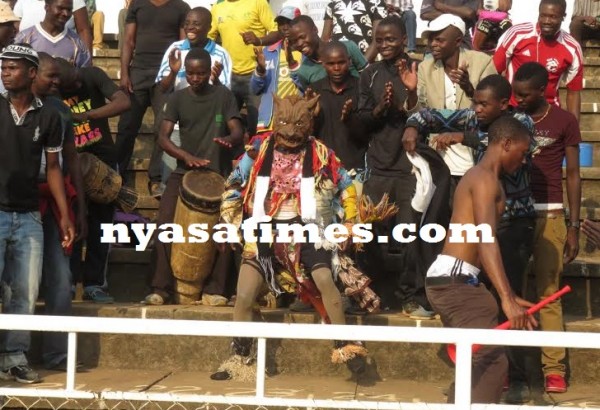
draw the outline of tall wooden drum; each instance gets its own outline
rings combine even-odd
[[[173,222],[180,225],[187,234],[188,225],[195,224],[208,224],[208,232],[211,237],[214,225],[219,221],[220,213],[221,198],[224,191],[225,181],[223,177],[212,171],[203,169],[189,171],[184,175],[176,208]],[[198,301],[201,295],[203,282],[211,273],[217,250],[214,241],[210,240],[204,243],[172,243],[171,254],[171,265],[175,280],[175,303],[182,304],[190,304]]]

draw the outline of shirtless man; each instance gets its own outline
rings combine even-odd
[[[498,306],[492,295],[478,279],[480,268],[484,270],[500,296],[502,310],[510,321],[512,329],[533,329],[537,324],[534,318],[526,314],[525,307],[530,307],[531,303],[522,300],[513,293],[505,273],[498,244],[495,240],[488,244],[481,240],[485,231],[495,236],[496,227],[504,210],[505,196],[499,179],[502,173],[513,174],[524,162],[529,151],[530,137],[529,131],[521,122],[510,116],[498,118],[490,127],[488,148],[482,160],[465,174],[456,188],[451,224],[473,224],[482,228],[487,225],[486,229],[480,229],[479,243],[466,243],[464,230],[462,244],[447,238],[442,252],[428,270],[426,281],[426,290],[428,299],[446,327],[469,328],[495,328],[498,323]],[[472,403],[499,403],[508,366],[503,347],[485,346],[473,354],[472,393]],[[451,404],[454,400],[454,389],[450,388],[448,399]]]

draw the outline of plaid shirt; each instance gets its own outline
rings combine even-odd
[[[413,8],[413,1],[411,0],[386,0],[386,3],[394,6],[399,8],[401,13],[402,12],[408,10],[412,10]]]

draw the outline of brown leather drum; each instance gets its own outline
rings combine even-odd
[[[128,187],[123,186],[122,178],[116,171],[92,154],[83,152],[78,155],[83,178],[84,188],[87,196],[94,202],[104,204],[108,204],[114,202],[126,212],[131,212],[137,207],[138,199],[138,195],[136,191]]]
[[[185,234],[189,236],[187,230],[190,224],[208,224],[208,232],[212,237],[212,229],[219,219],[220,213],[221,198],[224,191],[225,181],[223,177],[212,171],[203,169],[189,171],[184,175],[177,204],[173,223],[181,225]],[[205,280],[211,273],[217,250],[214,241],[210,240],[204,243],[172,243],[171,254],[171,265],[175,279],[175,303],[182,304],[189,304],[199,301],[202,291],[202,286]]]
[[[117,197],[122,184],[122,177],[115,171],[91,153],[80,153],[78,156],[82,172],[85,192],[90,199],[95,202],[106,204],[113,202]]]

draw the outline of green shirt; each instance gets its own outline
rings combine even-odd
[[[320,62],[315,61],[310,58],[303,55],[301,63],[297,69],[293,70],[293,75],[297,76],[299,82],[305,90],[308,85],[309,85],[327,77],[326,71]],[[353,76],[358,78],[361,71],[369,64],[357,45],[351,41],[341,41],[346,47],[351,61],[350,72]]]

